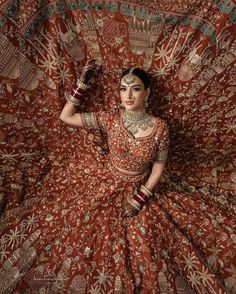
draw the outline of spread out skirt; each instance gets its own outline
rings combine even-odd
[[[164,185],[147,204],[138,215],[129,220],[123,218],[122,214],[126,205],[127,197],[131,197],[146,175],[134,177],[122,175],[108,164],[99,163],[89,167],[81,165],[79,169],[73,164],[59,171],[60,175],[50,174],[43,184],[43,188],[35,201],[31,200],[5,215],[1,222],[1,257],[0,284],[1,293],[149,293],[236,293],[235,258],[236,237],[234,215],[225,205],[195,194],[170,191]]]

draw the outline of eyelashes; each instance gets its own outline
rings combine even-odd
[[[132,88],[132,91],[139,92],[137,91],[141,91],[141,88]],[[120,88],[121,93],[122,92],[125,92],[126,90],[126,88]]]

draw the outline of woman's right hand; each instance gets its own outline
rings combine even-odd
[[[95,59],[89,59],[86,63],[82,70],[81,76],[80,77],[80,81],[85,84],[89,84],[87,83],[91,82],[92,78],[97,75],[100,69],[100,65],[99,67],[95,62]]]

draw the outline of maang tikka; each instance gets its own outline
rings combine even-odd
[[[134,82],[135,78],[135,74],[134,76],[133,72],[135,69],[136,68],[132,67],[129,73],[124,77],[124,81],[126,84],[130,84]]]

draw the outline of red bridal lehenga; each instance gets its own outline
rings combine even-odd
[[[156,192],[139,214],[127,222],[122,215],[128,198],[147,179],[152,162],[162,162],[166,160],[168,144],[168,131],[165,122],[158,118],[151,135],[141,138],[134,138],[123,126],[120,112],[100,112],[83,114],[83,125],[88,128],[99,128],[108,134],[109,155],[98,161],[95,168],[85,169],[80,181],[76,181],[76,166],[68,167],[64,174],[64,192],[52,197],[42,195],[41,202],[35,207],[25,207],[16,214],[6,216],[5,225],[15,222],[16,226],[5,246],[7,259],[2,259],[0,284],[1,293],[167,293],[226,293],[225,284],[231,289],[233,281],[225,278],[230,275],[229,271],[231,255],[233,227],[232,219],[222,210],[208,200],[199,198],[191,194],[164,192]],[[121,174],[114,166],[140,173],[134,176]],[[10,233],[6,230],[2,237],[3,243]],[[72,167],[74,172],[72,177],[69,171]]]

